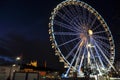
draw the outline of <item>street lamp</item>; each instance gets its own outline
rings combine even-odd
[[[17,64],[13,64],[12,67],[15,67],[16,65]]]
[[[17,61],[21,60],[21,57],[16,57],[16,61]]]
[[[18,68],[21,68],[21,57],[17,56],[19,57],[16,57],[16,65],[20,67]]]
[[[17,56],[19,57],[16,57],[16,64],[19,65],[21,64],[21,57]]]

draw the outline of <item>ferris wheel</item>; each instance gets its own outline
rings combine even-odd
[[[112,67],[114,69],[113,65],[115,54],[115,48],[113,38],[108,26],[107,25],[103,18],[101,16],[96,10],[86,3],[82,1],[76,0],[66,0],[57,5],[57,6],[51,14],[49,26],[50,41],[52,42],[52,48],[56,49],[55,50],[55,55],[58,55],[60,60],[60,62],[64,62],[64,66],[66,69],[65,76],[70,76],[71,73],[75,71],[81,76],[84,75],[85,69],[89,68],[92,70],[93,74],[97,72],[97,74],[102,75],[107,72],[111,70]]]

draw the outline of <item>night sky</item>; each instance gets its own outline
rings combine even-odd
[[[53,67],[55,68],[60,66],[58,60],[58,56],[57,58],[54,54],[53,48],[52,50],[49,39],[48,28],[49,18],[51,15],[51,11],[55,8],[57,4],[63,1],[64,0],[0,0],[0,56],[3,56],[14,57],[22,55],[23,60],[27,62],[27,61],[34,60],[38,60],[40,65],[43,65],[44,61],[46,61],[48,66],[49,67]],[[87,3],[97,10],[102,16],[105,20],[110,28],[111,31],[113,35],[115,41],[115,45],[119,43],[119,45],[116,45],[116,60],[119,60],[120,53],[119,49],[120,45],[120,37],[119,39],[120,33],[120,9],[119,2],[111,0],[81,0]]]

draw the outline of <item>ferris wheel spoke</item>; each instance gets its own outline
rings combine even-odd
[[[96,66],[96,70],[98,70],[101,75],[101,71],[95,58],[95,54],[94,56],[92,49],[90,47],[90,51],[93,58],[94,62]],[[94,47],[95,47],[95,46],[94,45]],[[103,64],[103,66],[104,66],[104,65]]]
[[[95,45],[94,47],[95,51],[97,54],[99,61],[101,64],[104,69],[105,67],[102,61],[101,56],[98,51]],[[93,53],[92,52],[92,54],[93,54]]]
[[[67,22],[69,22],[71,20],[64,15],[64,14],[59,11],[58,11],[56,15],[57,16],[63,20]]]
[[[78,19],[79,21],[79,25],[83,25],[84,23],[82,18],[80,17]],[[80,20],[80,18],[81,18],[81,19]]]
[[[97,43],[97,41],[95,39],[91,38],[95,41],[92,42],[96,41],[97,45],[98,43],[99,45],[100,48],[104,51],[106,56],[109,57],[110,57],[109,53],[111,52],[108,52],[108,50],[105,49],[107,48],[102,46],[105,46],[101,43],[100,45],[98,41]],[[109,49],[109,48],[108,47],[108,49]],[[96,48],[96,50],[97,50],[97,49]]]
[[[79,29],[81,25],[83,25],[82,17],[78,14],[75,18],[74,17],[70,23],[71,24],[75,25],[77,27],[76,25],[79,25]],[[79,19],[80,18],[82,19]]]
[[[79,35],[80,33],[68,32],[54,32],[54,35],[69,35],[67,36],[74,35]]]
[[[71,20],[69,22],[67,21],[69,24],[73,26],[73,23],[72,25],[71,21],[73,18],[73,16],[69,10],[65,7],[65,8],[62,9],[69,18]],[[72,27],[76,30],[79,30],[75,27]],[[66,16],[67,20],[69,19],[67,18]]]
[[[84,23],[83,19],[84,21],[83,16],[81,9],[81,7],[79,6],[77,6],[75,7],[78,13],[78,19],[77,19],[79,23],[79,25],[83,25]]]
[[[77,13],[74,8],[73,6],[68,6],[71,13],[72,13],[73,17],[76,17],[77,14],[75,13]]]
[[[97,47],[103,56],[112,68],[116,71],[116,70],[112,64],[109,60],[108,58],[102,50],[95,41],[96,48]]]
[[[83,8],[83,18],[84,20],[83,21],[85,25],[87,23],[87,19],[86,10],[87,9]]]
[[[105,43],[105,44],[102,42],[95,41],[97,42],[95,43],[97,43],[102,47],[108,49],[106,50],[110,49],[110,45],[109,45]]]
[[[55,24],[61,27],[68,29],[72,31],[77,32],[76,30],[69,25],[66,24],[58,21],[56,20],[54,20],[54,24]]]
[[[82,18],[82,12],[80,6],[75,6],[76,10],[78,14],[78,19],[76,19],[79,25],[83,25],[83,18],[82,20],[83,16]]]
[[[84,48],[83,55],[82,53],[80,64],[78,68],[78,69],[79,74],[83,63],[83,62],[85,54],[86,48]]]
[[[101,40],[97,39],[94,39],[97,43],[102,45],[103,46],[108,49],[110,48],[110,45],[106,43]]]
[[[73,27],[73,24],[71,24],[71,21],[73,18],[71,17],[72,16],[72,14],[69,15],[66,14],[71,13],[68,10],[66,10],[66,8],[65,9],[63,9],[67,16],[70,17],[68,18],[60,12],[58,12],[58,15],[61,18],[69,24],[69,27],[72,26],[72,29],[74,29],[74,30],[78,31],[78,29],[74,27]],[[71,16],[70,16],[71,15]],[[70,19],[69,19],[70,18]]]
[[[105,52],[106,56],[110,57],[109,53],[111,52],[108,52],[108,50],[105,49],[107,48],[102,46],[105,46],[101,43],[100,45],[99,42],[96,42],[98,45],[99,43],[99,45],[104,52]],[[92,38],[95,42],[96,41],[96,40]],[[109,46],[108,49],[110,48]]]
[[[108,38],[104,37],[105,36],[94,35],[93,37],[97,39],[102,39],[103,41],[103,39],[108,41]]]
[[[66,73],[67,76],[74,62],[75,61],[78,54],[80,48],[78,47],[74,57],[73,58],[69,67]]]
[[[69,55],[72,55],[74,50],[78,47],[81,41],[81,39],[75,46],[75,47],[71,49],[71,50],[65,58],[67,59],[71,56]]]
[[[76,59],[75,66],[77,69],[77,66],[80,61],[80,56],[82,53],[82,47],[80,47],[80,49],[78,53],[78,55]]]
[[[57,15],[62,19],[68,23],[72,20],[70,19],[65,15],[59,11],[58,11],[56,15]]]
[[[104,63],[106,67],[110,65],[107,64],[109,64],[107,60],[103,57],[101,57],[103,62],[104,62]]]
[[[74,41],[81,38],[78,37],[73,39],[72,39],[59,45],[58,46],[60,47],[64,45]]]
[[[99,43],[99,47],[104,51],[106,56],[109,57],[110,57],[109,53],[111,53],[107,51],[109,50],[107,50],[100,44]]]
[[[84,30],[80,27],[81,25],[79,24],[79,21],[77,25],[75,22],[74,25],[76,26],[79,32],[82,32]],[[79,25],[78,25],[79,24]]]
[[[79,8],[81,12],[82,13],[81,16],[82,18],[78,20],[82,20],[82,24],[86,25],[84,24],[87,24],[85,22],[85,18],[87,20],[85,16],[87,14],[84,12],[84,8],[81,8],[79,5]],[[81,10],[82,10],[83,11],[81,11]],[[85,13],[85,14],[84,15],[84,13]]]
[[[93,21],[91,23],[90,28],[92,28],[95,23],[97,19],[97,17],[95,17]]]
[[[75,23],[77,22],[72,23],[71,21],[70,24],[73,24],[75,30],[78,32],[80,32],[80,27],[77,27],[79,26]],[[79,23],[78,21],[77,23]],[[76,22],[76,19],[75,20]]]
[[[76,12],[78,15],[83,15],[80,13],[82,13],[78,4],[77,6],[76,4],[75,8]]]
[[[80,23],[76,21],[78,20],[75,19],[76,22],[71,22],[71,24],[73,24],[75,29],[76,29],[79,33],[81,29],[80,26],[76,23]]]
[[[92,29],[94,31],[99,28],[102,24],[100,24],[96,26]]]
[[[87,25],[90,25],[91,23],[91,17],[92,15],[89,11],[88,13],[88,18],[87,23],[88,21]]]
[[[100,44],[99,46],[100,46],[103,51],[104,51],[106,56],[109,57],[110,57],[109,53],[111,53],[107,50]]]
[[[77,12],[78,15],[83,15],[80,13],[82,13],[79,6],[75,6],[75,8]]]
[[[106,33],[106,31],[100,31],[92,33],[95,35],[96,34]]]
[[[66,16],[60,12],[56,12],[59,13],[57,15],[62,19],[69,24],[71,20],[72,19],[70,19]],[[70,23],[70,25],[71,25],[71,24]]]
[[[96,62],[97,68],[99,72],[100,75],[102,75],[102,72],[101,72],[99,64]]]
[[[78,17],[78,19],[76,19],[76,21],[78,24],[78,26],[82,26],[83,24],[82,19],[81,21]]]
[[[62,9],[67,16],[72,20],[73,18],[73,16],[69,10],[65,7],[63,8]]]

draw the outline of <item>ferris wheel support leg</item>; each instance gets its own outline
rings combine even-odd
[[[81,69],[80,71],[84,58],[84,54],[83,52],[82,58],[80,64],[78,71],[79,73],[80,74]]]
[[[76,45],[69,53],[66,57],[67,60],[71,54],[72,56],[73,51],[76,49],[79,44],[79,42],[81,42],[80,40]]]
[[[98,57],[99,60],[103,68],[105,68],[102,61],[98,52],[96,48],[96,46],[94,46],[95,52],[97,53]]]
[[[65,75],[65,77],[67,77],[70,70],[77,56],[77,54],[80,48],[78,46],[78,48],[72,61],[69,68],[68,69]]]
[[[77,66],[80,61],[79,57],[80,58],[81,51],[81,47],[80,50],[76,60],[75,67],[76,69],[77,67]]]
[[[100,62],[103,68],[105,68],[104,64],[103,63],[97,50],[95,46],[95,50],[98,56]]]
[[[86,50],[85,48],[82,56],[82,57],[79,68],[79,72],[80,70],[81,69],[84,58],[85,50]]]
[[[94,55],[92,49],[90,49],[90,51],[94,61],[97,68],[96,70],[98,70],[99,74],[102,75],[102,74],[98,65]]]

